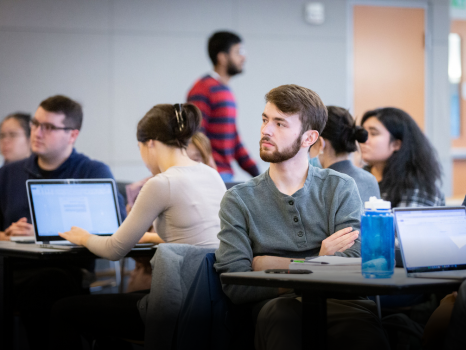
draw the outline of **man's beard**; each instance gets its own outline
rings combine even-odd
[[[289,147],[282,151],[274,150],[272,154],[266,152],[262,150],[262,144],[261,146],[262,141],[270,141],[269,137],[263,137],[260,141],[260,156],[263,161],[271,163],[280,163],[288,160],[294,157],[299,151],[301,147],[301,135],[296,138],[296,139]]]
[[[229,58],[228,63],[227,70],[227,74],[231,77],[236,75],[242,73],[242,69],[237,67]]]

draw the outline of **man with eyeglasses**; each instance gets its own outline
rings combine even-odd
[[[114,178],[108,166],[75,151],[74,144],[80,132],[83,116],[81,105],[65,96],[57,95],[48,98],[41,102],[31,121],[31,149],[33,154],[27,159],[8,164],[0,168],[0,240],[9,240],[13,236],[33,236],[34,232],[31,221],[25,182],[29,179],[67,179]],[[48,266],[35,262],[33,266],[21,266],[14,271],[14,290],[16,298],[15,307],[19,310],[28,335],[30,349],[40,349],[47,348],[48,314],[51,307],[57,300],[64,297],[82,293],[83,268],[92,272],[94,267],[94,260],[72,265]],[[120,215],[124,220],[126,213],[123,198],[119,195]]]
[[[0,190],[2,194],[0,198],[0,240],[8,240],[12,236],[26,236],[34,234],[31,222],[25,183],[29,179],[58,179],[75,178],[79,179],[96,178],[113,178],[112,174],[107,165],[90,159],[85,155],[77,153],[74,148],[74,144],[80,132],[83,116],[81,105],[65,96],[57,95],[42,101],[31,121],[31,148],[33,153],[28,159],[0,168]],[[119,196],[121,215],[125,217],[123,198]]]

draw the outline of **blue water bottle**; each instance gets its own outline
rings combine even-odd
[[[391,211],[391,203],[371,196],[369,201],[365,203],[365,211],[361,218],[361,245],[362,267],[362,275],[366,278],[389,278],[393,275],[395,264],[395,243],[394,220]]]

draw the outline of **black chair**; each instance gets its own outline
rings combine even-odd
[[[123,196],[125,205],[127,204],[127,197],[126,190],[126,186],[130,184],[130,182],[123,182],[117,181],[116,183],[117,187],[117,191]]]
[[[230,189],[235,186],[242,183],[243,182],[225,182],[225,183],[227,190]]]

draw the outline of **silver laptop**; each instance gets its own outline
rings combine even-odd
[[[34,227],[36,243],[51,244],[69,244],[69,242],[60,237],[57,233],[69,231],[73,225],[82,228],[93,234],[105,236],[113,234],[118,228],[121,222],[115,182],[111,179],[92,179],[82,180],[68,179],[66,180],[28,180],[26,184],[32,221]]]
[[[404,265],[408,277],[415,277],[457,279],[466,279],[466,214],[465,207],[426,207],[422,208],[394,208],[396,227]]]

